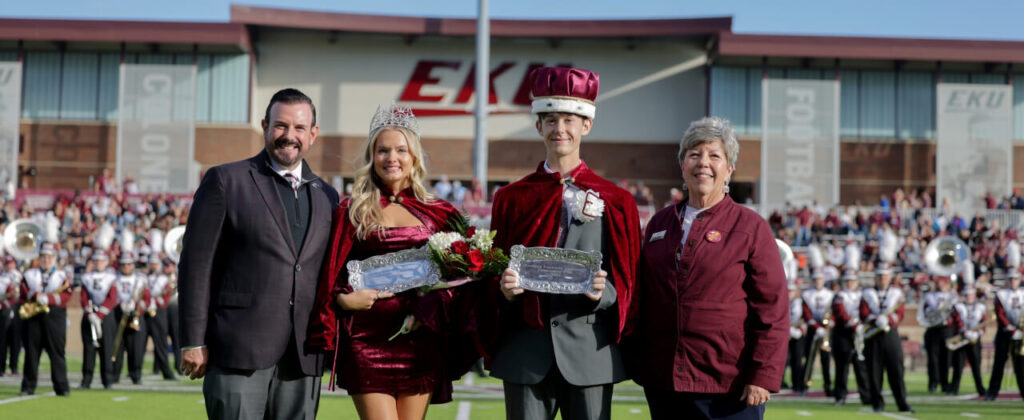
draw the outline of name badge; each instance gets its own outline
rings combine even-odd
[[[653,234],[652,235],[649,241],[650,242],[652,242],[660,240],[664,238],[666,234],[666,230],[662,230]]]

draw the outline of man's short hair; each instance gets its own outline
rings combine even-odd
[[[266,109],[264,119],[269,125],[271,122],[269,116],[272,106],[276,103],[294,104],[299,103],[305,103],[309,105],[312,111],[313,120],[312,122],[312,126],[316,126],[316,110],[311,98],[310,98],[299,90],[292,88],[287,88],[280,90],[273,95]]]

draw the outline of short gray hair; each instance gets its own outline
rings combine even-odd
[[[739,149],[739,145],[733,128],[729,120],[719,117],[712,116],[702,118],[692,122],[686,131],[680,143],[680,147],[677,158],[680,162],[683,160],[685,152],[701,144],[721,140],[726,153],[726,157],[730,165],[735,166],[738,157]]]

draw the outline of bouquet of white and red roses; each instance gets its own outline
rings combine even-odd
[[[449,218],[446,231],[436,233],[429,238],[427,246],[432,259],[440,269],[441,280],[431,288],[442,288],[453,287],[471,281],[500,275],[508,265],[509,259],[500,248],[493,247],[493,239],[496,232],[471,226],[467,217],[462,214],[456,214]]]

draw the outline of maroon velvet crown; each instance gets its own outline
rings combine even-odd
[[[596,100],[599,88],[599,74],[583,69],[564,67],[543,67],[531,71],[530,78],[532,87],[531,92],[534,98],[557,96],[570,97],[588,101],[592,103]]]

